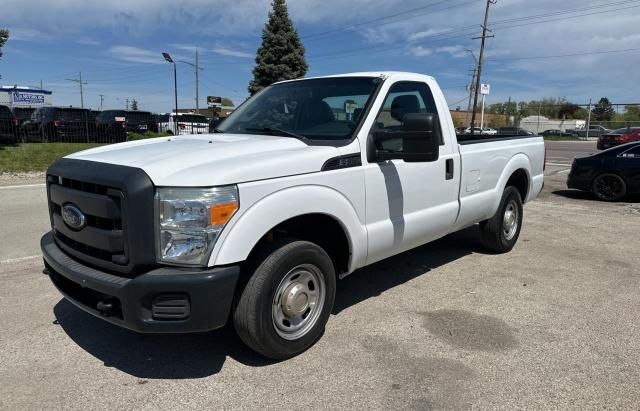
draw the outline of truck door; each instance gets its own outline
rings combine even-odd
[[[457,146],[453,147],[449,126],[440,118],[443,137],[440,147],[438,160],[431,162],[408,162],[396,159],[365,164],[366,192],[366,220],[368,232],[368,254],[367,263],[371,263],[420,245],[445,235],[449,232],[455,221],[458,213],[459,157]],[[378,128],[397,130],[402,127],[403,116],[410,113],[440,113],[444,116],[449,116],[448,112],[442,113],[443,108],[438,109],[435,99],[428,85],[424,82],[402,81],[393,84],[389,89],[370,132]],[[386,149],[397,151],[402,141],[389,140],[384,142]]]

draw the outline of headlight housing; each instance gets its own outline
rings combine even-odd
[[[238,192],[235,186],[208,188],[158,188],[156,192],[157,252],[159,262],[178,265],[199,266],[206,266],[209,256],[218,237],[226,224],[232,217],[239,207]]]

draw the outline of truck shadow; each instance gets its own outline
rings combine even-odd
[[[480,248],[480,234],[477,226],[472,226],[430,243],[366,267],[353,273],[337,283],[337,293],[332,313],[335,315],[348,308],[370,298],[375,297],[390,289],[402,284],[422,275],[426,275],[431,270],[476,252],[482,252]]]
[[[257,354],[245,347],[235,333],[231,324],[219,330],[198,334],[139,334],[110,324],[80,310],[62,298],[54,307],[55,321],[74,342],[84,350],[104,363],[105,367],[112,367],[141,379],[190,379],[207,377],[219,373],[228,357],[245,365],[256,367],[266,366],[276,363]],[[434,242],[378,263],[356,272],[339,282],[333,314],[338,316],[341,311],[426,273],[435,268],[475,252],[479,246],[479,236],[477,227],[471,227]]]

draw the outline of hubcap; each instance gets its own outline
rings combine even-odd
[[[506,240],[511,240],[515,236],[518,226],[518,209],[515,201],[511,200],[507,205],[504,215],[503,222],[503,230]]]
[[[319,268],[311,264],[302,264],[289,271],[281,281],[275,293],[272,308],[272,319],[274,327],[279,336],[288,340],[294,340],[302,337],[313,328],[321,314],[324,303],[326,292],[324,278]]]

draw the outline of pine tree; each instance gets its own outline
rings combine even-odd
[[[131,102],[131,110],[134,111],[138,111],[138,103],[136,99],[133,99]]]
[[[9,30],[5,29],[0,29],[0,59],[2,56],[2,48],[5,44],[7,41],[9,37]]]
[[[610,121],[615,114],[615,110],[610,102],[607,97],[602,97],[595,106],[592,110],[592,114],[595,120],[602,121]]]
[[[265,25],[262,35],[262,45],[257,51],[255,68],[253,70],[254,79],[249,83],[248,91],[252,95],[274,82],[302,77],[306,74],[308,67],[305,57],[305,50],[297,31],[289,17],[285,0],[272,0],[272,10],[269,14],[268,21]]]

